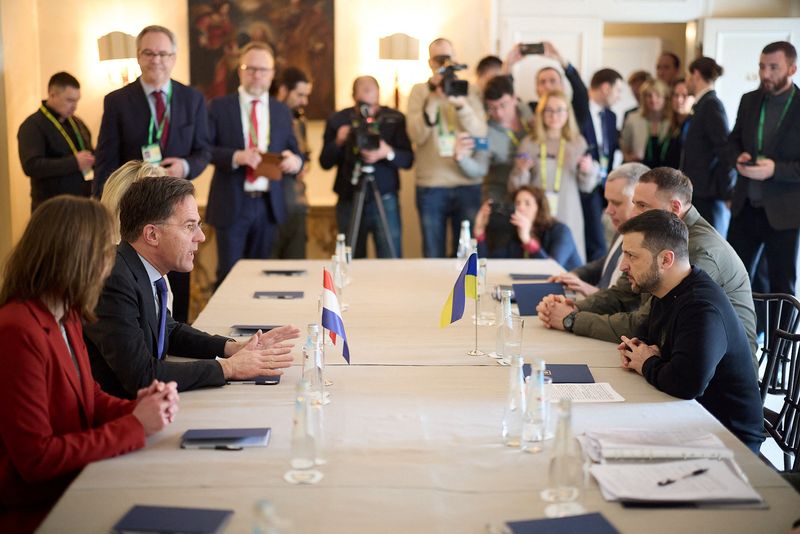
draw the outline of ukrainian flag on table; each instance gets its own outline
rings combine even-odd
[[[467,260],[463,268],[456,281],[453,289],[449,295],[442,310],[440,318],[440,327],[442,328],[461,319],[465,310],[466,298],[477,299],[477,253],[473,252]]]

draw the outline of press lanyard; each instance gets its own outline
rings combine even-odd
[[[563,167],[565,148],[565,141],[562,137],[560,140],[556,166],[555,178],[553,188],[554,192],[559,192]],[[547,149],[545,143],[540,143],[540,171],[543,189],[547,191]]]
[[[155,134],[156,134],[156,139],[160,142],[167,120],[170,115],[172,90],[172,85],[170,82],[167,92],[167,100],[164,114]],[[150,119],[149,130],[148,144],[153,144],[153,139],[154,131],[156,128],[155,113],[155,109],[154,109]]]
[[[653,145],[655,144],[660,153],[660,158],[659,162],[662,163],[665,161],[668,148],[670,144],[669,137],[663,138],[659,136],[649,136],[647,144],[645,157],[646,161],[653,163]],[[653,142],[655,137],[655,143]]]
[[[51,121],[67,142],[73,154],[77,154],[78,150],[76,148],[74,143],[61,124],[50,112],[43,104],[40,107],[40,111]],[[81,151],[85,150],[84,142],[76,123],[71,116],[67,120],[70,124],[75,134]]]
[[[506,127],[505,131],[507,136],[511,141],[513,146],[517,148],[520,143],[520,140],[512,129]],[[526,133],[530,132],[524,122],[520,121],[522,123],[523,129]]]
[[[443,117],[446,115],[449,108],[446,108],[444,114],[440,109],[437,113],[437,121],[439,132],[439,136],[443,137],[446,135],[453,135],[455,132],[454,128],[451,127],[452,122],[449,119],[448,121],[449,117]],[[445,131],[444,126],[444,122],[447,122],[447,131]]]
[[[763,134],[765,118],[765,111],[766,103],[765,99],[761,105],[758,128],[757,131],[757,154],[760,156],[763,152]],[[790,94],[784,106],[777,124],[775,130],[779,128],[792,102],[795,92],[795,88],[793,85]]]

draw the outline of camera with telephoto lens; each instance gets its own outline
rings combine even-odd
[[[436,58],[442,66],[438,69],[437,73],[442,75],[442,80],[440,85],[446,96],[466,96],[468,93],[468,81],[457,79],[456,72],[467,68],[467,64],[461,64],[453,63],[449,56],[441,56]]]
[[[357,151],[366,150],[377,150],[380,146],[380,138],[379,122],[376,117],[372,115],[370,105],[365,103],[359,102],[356,108],[352,124],[352,128],[354,143],[354,147]]]

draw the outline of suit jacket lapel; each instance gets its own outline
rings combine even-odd
[[[241,109],[240,96],[237,92],[233,97],[229,99],[230,110],[230,114],[233,119],[233,125],[234,127],[232,131],[236,137],[236,143],[240,150],[246,148],[245,143],[244,132]]]
[[[128,266],[134,277],[137,288],[142,297],[142,312],[150,328],[151,334],[150,344],[154,347],[156,346],[158,337],[158,323],[152,287],[146,270],[135,249],[128,243],[123,241],[118,248],[118,252]]]
[[[778,142],[784,138],[786,131],[790,126],[794,126],[797,122],[796,116],[800,105],[800,94],[798,94],[798,89],[796,85],[793,85],[790,91],[794,91],[791,104],[783,120],[775,133],[771,138],[769,146],[763,148],[766,154],[775,154]]]
[[[174,134],[185,124],[188,122],[184,112],[184,108],[180,105],[182,97],[182,88],[173,80],[171,80],[172,96],[169,106],[169,121],[167,135],[167,142],[164,151],[164,157],[167,157],[167,154],[177,154],[176,148],[174,150],[175,143],[181,141]]]
[[[91,426],[93,420],[94,408],[94,396],[93,392],[94,382],[86,351],[79,319],[76,315],[71,314],[69,320],[65,322],[65,328],[72,347],[75,354],[76,361],[80,370],[80,379],[87,426]]]

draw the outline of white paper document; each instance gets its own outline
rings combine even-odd
[[[727,464],[733,460],[720,461],[714,460],[693,460],[661,463],[613,464],[596,464],[590,467],[590,471],[597,481],[605,500],[646,503],[664,503],[731,504],[735,503],[746,504],[762,503],[762,499],[750,485],[734,473],[733,468]]]
[[[588,432],[578,438],[586,452],[593,461],[635,459],[649,459],[653,460],[709,458],[716,459],[733,458],[733,452],[725,446],[717,436],[706,431],[689,428],[680,430],[658,431],[628,429]]]
[[[575,403],[594,403],[617,402],[623,402],[625,399],[614,390],[609,383],[588,383],[584,384],[550,384],[548,387],[548,395],[552,402],[556,402],[562,399],[566,398],[571,400]]]

